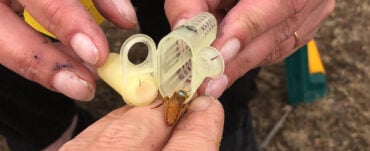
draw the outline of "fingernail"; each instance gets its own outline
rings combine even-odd
[[[230,39],[226,42],[225,43],[221,49],[220,52],[225,62],[227,62],[234,58],[237,55],[240,50],[241,46],[240,41],[236,38],[232,38]]]
[[[56,89],[61,93],[69,97],[77,100],[88,101],[92,100],[95,94],[95,92],[93,86],[84,80],[80,79],[76,74],[70,71],[66,70],[62,70],[55,74],[55,75],[52,82],[55,89]]]
[[[74,50],[78,55],[83,60],[87,63],[91,65],[95,65],[97,63],[98,59],[98,51],[95,45],[91,39],[85,34],[81,33],[76,33],[71,39],[71,45]]]
[[[127,3],[127,1],[121,0],[112,0],[113,3],[116,8],[122,17],[129,21],[129,22],[136,23],[137,23],[136,13],[134,9],[131,4]]]
[[[186,23],[186,19],[181,19],[179,20],[174,24],[173,29],[174,29],[184,24],[185,21]]]
[[[220,97],[223,92],[226,88],[228,83],[228,78],[224,73],[221,77],[214,79],[209,80],[206,87],[205,91],[205,95],[212,96],[216,98]]]
[[[212,96],[201,96],[197,98],[189,105],[188,109],[194,111],[202,111],[207,109],[215,100]]]

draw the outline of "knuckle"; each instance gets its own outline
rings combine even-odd
[[[248,59],[245,58],[245,60],[243,56],[243,58],[239,58],[239,56],[236,60],[238,66],[242,68],[243,68],[249,65],[251,63],[249,63]],[[238,76],[239,77],[241,74],[238,75]]]
[[[276,26],[275,31],[276,32],[275,35],[276,43],[277,45],[281,43],[281,42],[286,40],[290,38],[296,30],[297,29],[296,25],[297,19],[295,16],[292,16],[290,17]]]
[[[102,145],[114,144],[117,140],[117,137],[119,137],[121,129],[119,128],[121,127],[111,126],[109,128],[104,131],[106,132],[104,132],[99,136],[98,141],[97,141],[99,146]]]
[[[241,17],[240,16],[239,23],[241,24],[240,31],[244,31],[246,32],[241,32],[238,34],[246,34],[244,33],[248,32],[249,36],[247,37],[256,37],[259,33],[263,32],[264,26],[266,25],[264,21],[263,21],[259,18],[255,16],[251,15],[245,15]],[[240,38],[243,39],[245,38]],[[248,40],[247,38],[246,40]]]
[[[47,17],[45,25],[46,28],[51,31],[55,31],[56,30],[56,26],[62,21],[63,15],[65,15],[61,9],[63,8],[61,3],[64,1],[45,1],[42,8],[43,11]]]
[[[280,57],[281,57],[281,51],[279,45],[276,47],[275,47],[268,57],[265,59],[264,64],[272,64],[278,62]]]
[[[154,132],[154,130],[151,125],[152,124],[148,124],[148,120],[143,119],[140,124],[131,123],[127,123],[123,125],[118,125],[116,124],[112,125],[105,130],[98,138],[97,142],[94,146],[94,147],[101,148],[111,148],[118,147],[123,145],[127,145],[124,147],[131,148],[141,148],[149,136]]]
[[[254,65],[253,64],[253,63],[249,58],[242,56],[238,57],[236,57],[235,60],[235,66],[230,68],[225,68],[226,72],[231,74],[231,77],[239,77],[243,76],[246,71],[247,73],[247,70],[252,69]]]
[[[114,125],[106,129],[98,138],[98,140],[96,144],[96,147],[104,148],[112,145],[113,146],[122,140],[123,141],[128,141],[131,139],[127,136],[134,136],[136,135],[132,135],[126,134],[128,135],[122,135],[122,128],[118,126]],[[131,133],[132,132],[137,131],[135,127],[130,124],[125,124],[125,128],[127,128],[132,131],[127,131],[127,133]]]

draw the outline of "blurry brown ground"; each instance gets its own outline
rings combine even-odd
[[[358,0],[348,1],[338,0],[335,11],[327,21],[322,26],[316,38],[319,49],[326,71],[327,84],[329,89],[326,97],[312,103],[302,104],[294,108],[279,131],[276,134],[267,146],[265,150],[370,150],[370,39],[370,0]],[[263,68],[260,74],[257,82],[260,93],[250,104],[254,118],[254,123],[258,141],[261,142],[265,139],[268,133],[285,112],[281,109],[287,104],[287,95],[284,72],[284,64],[280,63],[275,65]],[[123,105],[120,97],[110,88],[104,83],[98,80],[97,97],[91,102],[82,104],[97,117],[100,117],[112,110]],[[137,31],[128,31],[118,30],[108,23],[103,25],[109,40],[112,51],[118,51],[120,46],[125,38]],[[4,144],[4,138],[0,136],[0,151],[8,149]]]

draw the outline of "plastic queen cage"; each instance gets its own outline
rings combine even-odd
[[[189,97],[183,103],[188,103],[206,77],[216,77],[222,74],[224,70],[224,62],[218,50],[210,46],[216,37],[217,27],[217,23],[215,18],[211,13],[204,12],[194,17],[187,21],[182,25],[178,27],[161,39],[156,50],[155,42],[148,36],[141,34],[137,34],[132,36],[125,41],[121,48],[120,56],[122,65],[123,85],[128,84],[133,79],[140,80],[140,78],[134,78],[136,77],[149,76],[153,78],[161,95],[164,96],[170,97],[177,91],[181,90],[186,91]],[[131,49],[135,46],[143,44],[148,49]]]

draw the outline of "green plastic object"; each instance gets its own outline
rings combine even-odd
[[[288,104],[295,106],[301,103],[307,103],[315,101],[321,99],[326,95],[327,91],[327,83],[326,78],[324,73],[317,73],[311,74],[309,73],[308,52],[308,46],[306,45],[297,50],[294,54],[285,59],[286,78],[288,97]]]

